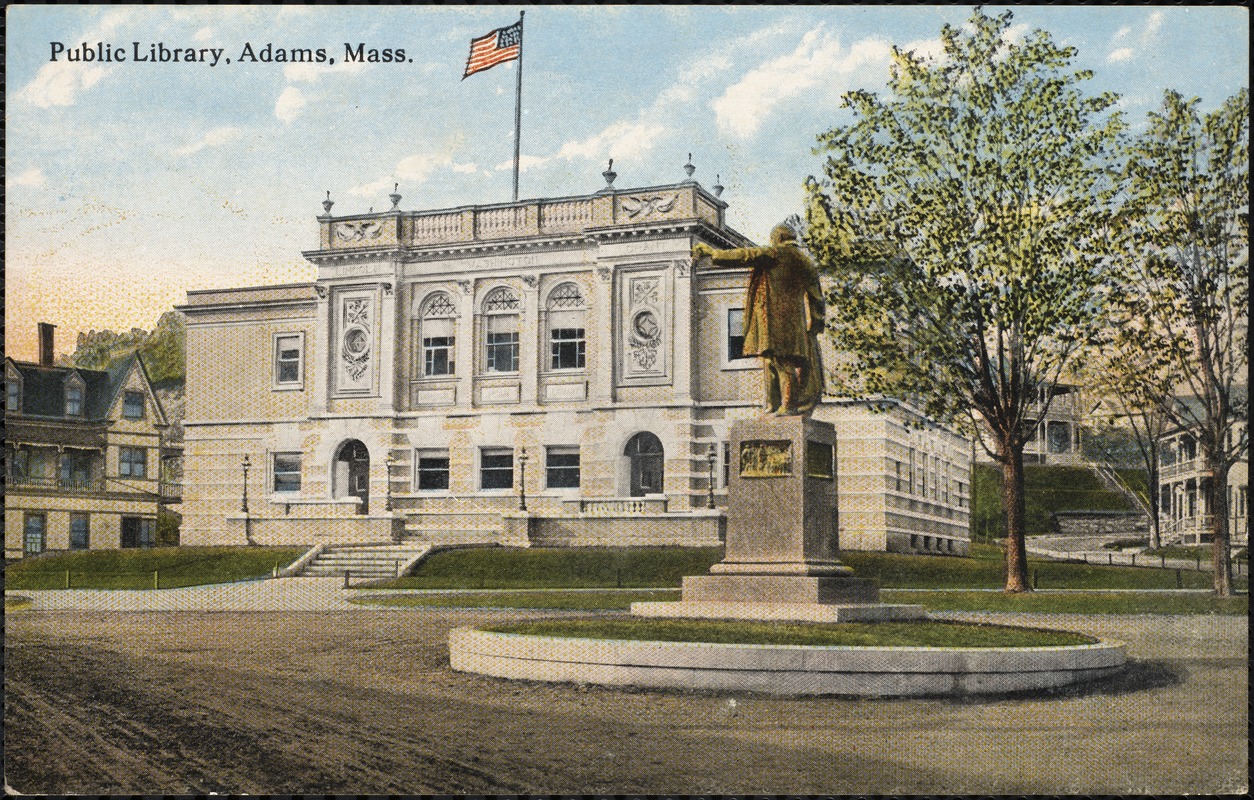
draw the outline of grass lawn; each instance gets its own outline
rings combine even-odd
[[[6,595],[4,599],[4,610],[6,613],[24,610],[32,605],[32,601],[28,598],[20,596],[10,596]]]
[[[167,548],[102,550],[55,554],[27,559],[5,567],[5,584],[7,589],[65,589],[68,572],[69,588],[120,589],[153,589],[155,571],[159,589],[227,582],[269,576],[276,565],[281,568],[291,563],[307,549],[299,547],[171,547]]]
[[[678,588],[683,575],[706,574],[710,565],[722,558],[722,548],[645,547],[639,548],[594,547],[590,548],[472,548],[437,552],[423,561],[413,574],[380,584],[378,588],[430,589],[477,588],[494,589],[517,588]]]
[[[534,589],[557,588],[678,588],[683,576],[704,574],[722,555],[722,548],[484,548],[451,550],[435,553],[418,566],[415,574],[377,585],[383,589]],[[878,581],[883,588],[926,588],[949,589],[999,588],[1004,585],[1002,551],[996,546],[973,544],[970,558],[908,555],[844,550],[839,556],[862,577]],[[1177,589],[1175,571],[1040,561],[1029,562],[1040,588],[1099,589]],[[1185,571],[1181,575],[1184,588],[1210,588],[1213,582],[1208,574]]]
[[[435,593],[391,595],[369,595],[352,598],[350,602],[362,605],[396,607],[438,607],[585,610],[628,610],[632,602],[655,601],[677,601],[680,597],[679,590],[673,589],[590,591],[519,591]]]
[[[909,622],[818,624],[788,624],[734,621],[641,619],[637,620],[547,620],[487,626],[482,630],[515,634],[560,637],[654,641],[825,646],[868,646],[891,647],[907,646],[987,648],[992,647],[1035,647],[1091,644],[1096,640],[1085,635],[1067,632],[948,622]]]
[[[1131,511],[1130,503],[1122,494],[1106,489],[1091,471],[1083,467],[1025,465],[1026,535],[1050,534],[1050,515],[1055,512],[1080,510],[1103,511]],[[974,530],[982,538],[999,538],[1005,535],[1004,513],[1001,498],[1001,469],[985,464],[976,464],[973,476],[973,504]],[[1146,481],[1143,470],[1120,470],[1120,476],[1135,490],[1143,494]]]
[[[1192,615],[1205,614],[1248,615],[1249,595],[1221,599],[1207,594],[1186,594],[1147,592],[1076,592],[1061,593],[1043,592],[1009,595],[999,592],[902,592],[884,591],[880,598],[886,602],[917,604],[930,610],[1102,614],[1159,614]]]

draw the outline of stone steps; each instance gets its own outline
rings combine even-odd
[[[301,576],[323,577],[349,575],[353,579],[371,580],[397,577],[405,572],[412,563],[429,551],[430,545],[426,543],[413,542],[397,545],[329,546],[301,570]]]

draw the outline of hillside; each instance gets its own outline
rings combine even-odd
[[[1060,511],[1130,511],[1135,510],[1123,495],[1105,488],[1091,471],[1082,467],[1042,466],[1027,465],[1025,469],[1027,535],[1041,535],[1050,533],[1050,515]],[[974,468],[972,536],[979,541],[1005,536],[1004,512],[1001,500],[1001,472],[998,467],[978,463]],[[1120,470],[1121,477],[1136,491],[1144,495],[1146,484],[1145,472],[1136,470]]]

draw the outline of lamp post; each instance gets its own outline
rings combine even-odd
[[[246,543],[250,545],[254,544],[251,536],[247,489],[248,483],[248,472],[251,466],[250,458],[246,453],[241,464],[243,475],[242,498],[241,509],[243,513],[244,532]]]
[[[241,464],[243,472],[243,477],[242,500],[241,509],[246,515],[249,510],[248,505],[247,483],[248,477],[248,472],[251,466],[249,457],[246,453]]]
[[[527,511],[525,485],[525,469],[528,459],[525,446],[520,449],[519,463],[520,471],[520,490],[519,511]]]
[[[714,486],[714,469],[716,458],[716,443],[712,443],[707,453],[708,473],[708,482],[707,509],[715,509]]]
[[[385,461],[386,479],[385,506],[385,511],[389,512],[393,511],[392,493],[392,486],[391,481],[392,469],[395,463],[390,455]]]

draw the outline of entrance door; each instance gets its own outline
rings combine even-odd
[[[364,444],[357,440],[348,440],[341,447],[337,456],[336,475],[343,480],[342,489],[337,492],[337,496],[351,496],[359,499],[358,513],[366,514],[368,510],[369,486],[369,453]]]
[[[632,437],[628,442],[624,454],[630,459],[630,496],[635,497],[663,493],[664,453],[662,444],[656,436],[649,432],[641,432]]]
[[[31,555],[42,553],[46,546],[46,517],[42,514],[27,514],[24,521],[23,551],[25,555]]]

